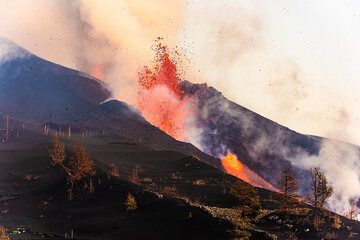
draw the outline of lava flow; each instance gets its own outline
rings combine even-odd
[[[187,140],[187,123],[192,114],[191,107],[191,99],[182,97],[182,91],[179,86],[180,80],[178,76],[178,70],[176,65],[170,57],[167,47],[160,43],[157,45],[156,52],[155,65],[151,68],[146,66],[139,74],[139,81],[138,79],[139,88],[137,106],[147,120],[171,136],[179,140]]]
[[[280,191],[274,187],[268,182],[251,170],[238,159],[236,155],[230,152],[225,156],[221,157],[221,161],[222,165],[226,172],[236,177],[241,179],[246,182],[249,183],[254,186],[267,189],[278,192]]]
[[[228,153],[227,155],[221,158],[221,161],[222,165],[226,171],[226,172],[243,180],[249,183],[250,181],[246,175],[245,172],[245,165],[241,163],[235,155],[231,153]]]

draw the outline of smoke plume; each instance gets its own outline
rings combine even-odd
[[[332,140],[324,140],[321,145],[320,151],[317,156],[312,156],[300,154],[297,157],[293,162],[294,165],[307,169],[317,167],[321,169],[325,173],[330,185],[333,189],[333,193],[328,202],[328,207],[332,210],[340,214],[345,215],[348,213],[351,207],[350,204],[351,200],[359,201],[360,197],[360,181],[359,177],[360,167],[360,152],[358,147],[345,143]]]
[[[110,0],[98,1],[73,0],[65,2],[61,1],[34,0],[24,1],[18,0],[12,1],[0,0],[0,35],[15,41],[25,48],[42,57],[60,64],[86,72],[107,82],[113,90],[114,97],[134,103],[136,99],[137,79],[137,72],[142,66],[146,65],[152,60],[153,54],[151,47],[156,37],[164,37],[168,46],[173,47],[176,43],[176,38],[181,29],[182,25],[185,2],[177,0],[171,2],[164,0],[149,1],[131,0],[114,1]]]

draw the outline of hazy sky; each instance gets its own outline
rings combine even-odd
[[[15,41],[32,52],[52,61],[71,67],[90,72],[97,66],[104,68],[103,78],[111,84],[121,99],[124,89],[132,89],[137,68],[149,61],[151,46],[156,37],[161,36],[171,46],[178,45],[184,48],[190,61],[186,67],[185,77],[195,82],[206,82],[219,90],[227,97],[252,110],[299,132],[337,138],[360,144],[360,80],[360,6],[360,1],[316,1],[312,0],[292,1],[286,0],[262,1],[258,0],[220,1],[197,0],[189,1],[168,1],[164,0],[150,1],[131,0],[115,1],[108,0],[96,1],[0,0],[0,35]]]
[[[205,1],[196,1],[187,18],[188,35],[194,34],[199,41],[194,44],[196,62],[209,83],[215,86],[229,98],[259,113],[300,132],[339,138],[360,144],[360,97],[359,93],[360,87],[360,1],[290,1],[230,1],[226,4],[222,3],[205,4]],[[212,27],[212,22],[219,19],[232,30],[221,36],[221,26]],[[237,52],[237,56],[230,62],[223,52]],[[209,14],[198,14],[201,8],[210,8]],[[248,44],[251,39],[253,45]]]

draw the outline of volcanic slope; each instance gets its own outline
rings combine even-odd
[[[64,173],[58,169],[50,166],[48,153],[45,147],[39,145],[27,149],[17,150],[1,150],[0,166],[2,173],[0,177],[0,224],[13,231],[23,227],[26,232],[13,234],[11,239],[38,239],[44,237],[51,239],[63,239],[65,234],[75,233],[76,239],[202,239],[224,239],[228,238],[227,230],[232,229],[233,225],[229,222],[218,218],[212,217],[211,214],[197,207],[192,206],[181,199],[168,196],[162,196],[147,190],[142,187],[123,178],[125,174],[121,173],[120,177],[108,176],[108,173],[97,167],[97,174],[92,179],[95,190],[91,195],[83,190],[84,183],[78,185],[73,202],[67,199],[67,187]],[[137,209],[133,212],[127,211],[125,203],[129,193],[133,195],[137,203]],[[143,159],[147,159],[147,154],[143,154]]]
[[[0,113],[9,115],[15,118],[41,124],[47,121],[68,121],[80,113],[91,109],[107,99],[111,96],[110,92],[106,89],[103,83],[83,73],[49,62],[34,55],[7,39],[0,38],[0,50],[5,49],[0,56]]]
[[[64,172],[51,165],[48,150],[55,132],[50,131],[48,136],[35,129],[28,129],[21,139],[15,142],[9,142],[1,145],[0,156],[0,210],[0,223],[13,231],[24,226],[26,232],[13,235],[13,239],[37,239],[43,236],[53,239],[62,239],[64,234],[74,232],[76,239],[169,239],[230,239],[251,234],[250,239],[273,239],[272,236],[285,237],[284,233],[295,233],[301,239],[322,239],[327,230],[332,231],[341,239],[346,239],[351,235],[360,234],[360,228],[357,222],[341,218],[342,223],[338,230],[332,227],[334,213],[328,213],[322,228],[316,231],[311,222],[312,208],[302,203],[290,214],[285,214],[279,209],[282,199],[281,195],[262,189],[257,189],[263,208],[258,217],[247,220],[239,215],[237,208],[239,204],[231,193],[231,188],[236,183],[248,185],[242,181],[202,162],[196,156],[188,156],[178,151],[156,150],[143,144],[124,141],[120,138],[117,143],[112,141],[117,138],[106,139],[94,136],[86,138],[81,134],[74,133],[69,139],[65,136],[58,138],[66,144],[67,156],[72,152],[74,144],[79,141],[85,144],[91,157],[95,160],[97,174],[92,177],[94,191],[91,195],[84,189],[87,180],[77,184],[74,201],[67,200],[67,186]],[[132,213],[126,210],[125,202],[129,192],[136,198],[138,209]],[[116,166],[117,174],[111,170]]]
[[[197,100],[197,117],[198,123],[202,130],[201,139],[202,150],[211,155],[217,155],[221,151],[221,147],[225,146],[237,155],[245,165],[269,182],[274,186],[278,187],[279,179],[284,168],[291,168],[300,182],[301,190],[304,195],[310,189],[309,182],[310,177],[308,171],[298,167],[306,157],[318,157],[323,141],[333,142],[337,145],[346,146],[347,149],[352,149],[360,154],[359,146],[320,137],[301,134],[278,124],[231,101],[224,97],[222,93],[211,87],[206,84],[194,84],[183,80],[181,87],[185,95]]]

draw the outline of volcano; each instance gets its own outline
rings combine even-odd
[[[0,99],[1,103],[0,110],[1,114],[8,114],[13,117],[37,123],[42,123],[48,121],[56,121],[58,122],[67,121],[73,118],[78,114],[89,109],[110,98],[111,94],[105,87],[104,83],[83,73],[49,62],[34,55],[7,39],[1,38],[0,45],[10,49],[2,59],[0,67]]]
[[[44,236],[54,239],[61,239],[74,233],[80,239],[231,239],[250,234],[252,239],[271,239],[275,236],[283,237],[286,231],[296,231],[305,239],[320,239],[324,236],[306,222],[303,212],[287,215],[278,210],[283,198],[281,193],[276,191],[281,170],[286,167],[293,168],[298,178],[306,184],[305,171],[290,164],[291,158],[299,149],[311,155],[318,155],[323,138],[299,134],[226,99],[219,91],[204,84],[193,84],[184,80],[175,84],[182,98],[192,99],[197,112],[196,119],[203,130],[200,137],[202,148],[198,148],[190,143],[181,141],[165,131],[177,129],[167,124],[164,129],[155,126],[135,107],[112,98],[111,92],[102,81],[86,74],[52,63],[34,55],[6,39],[1,39],[0,43],[10,50],[0,63],[0,114],[5,118],[1,125],[2,134],[10,135],[0,146],[0,224],[13,231],[15,239],[37,239]],[[93,180],[95,191],[90,195],[81,192],[83,186],[77,186],[80,192],[72,202],[66,199],[66,181],[64,173],[50,165],[49,146],[55,136],[65,144],[67,151],[73,151],[75,143],[82,142],[94,160],[97,173]],[[239,184],[243,187],[252,188],[249,184],[257,180],[270,187],[254,188],[264,209],[261,215],[250,224],[240,221],[237,199],[232,195],[232,186]],[[344,240],[352,234],[360,234],[360,227],[357,222],[341,217],[342,224],[337,232]],[[137,200],[137,211],[128,212],[124,204],[129,193]],[[233,155],[217,156],[223,145],[230,149]],[[302,202],[300,206],[307,214],[314,209]],[[324,223],[324,229],[330,229],[333,223],[329,220]],[[329,219],[335,218],[336,214],[329,212]],[[117,169],[116,174],[112,174],[113,167]],[[238,173],[247,173],[244,178]]]

